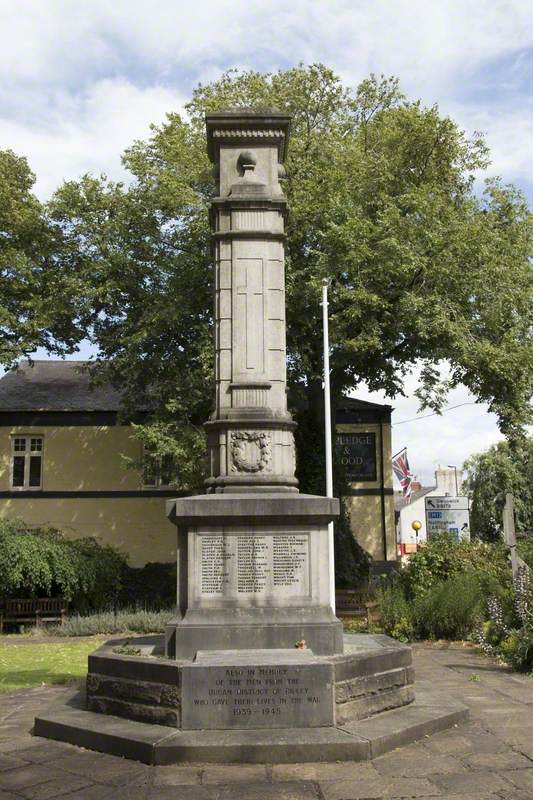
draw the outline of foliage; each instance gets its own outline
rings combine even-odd
[[[10,367],[22,356],[28,355],[40,346],[56,354],[71,352],[84,333],[78,324],[75,299],[79,289],[76,279],[64,270],[62,260],[57,259],[58,244],[43,207],[31,192],[35,179],[25,158],[17,156],[11,150],[0,150],[0,365]]]
[[[309,491],[324,473],[320,414],[322,356],[320,304],[322,278],[330,278],[331,377],[333,405],[362,381],[393,396],[404,393],[404,377],[420,360],[423,366],[419,396],[423,407],[442,408],[448,389],[462,382],[496,414],[505,433],[515,433],[529,420],[533,369],[530,320],[531,270],[531,217],[524,199],[514,187],[488,181],[482,198],[473,193],[474,177],[489,164],[487,147],[479,134],[469,139],[451,119],[404,97],[395,79],[370,77],[355,88],[346,87],[331,70],[321,64],[270,73],[228,71],[217,81],[197,87],[186,109],[187,119],[173,112],[147,141],[138,141],[124,153],[123,162],[132,179],[125,185],[90,176],[62,184],[47,207],[47,233],[53,244],[45,275],[55,291],[42,291],[51,321],[66,321],[54,339],[47,319],[32,322],[47,347],[55,347],[60,333],[68,346],[77,338],[89,337],[100,349],[95,378],[109,378],[124,391],[129,415],[142,409],[151,417],[138,428],[140,436],[181,457],[185,482],[195,486],[201,482],[198,455],[204,445],[200,426],[208,415],[213,398],[212,281],[207,208],[215,189],[205,147],[204,113],[231,107],[278,108],[293,116],[285,189],[291,208],[287,231],[287,340],[290,401],[300,424],[309,416],[308,435],[298,436],[298,470],[302,491]],[[24,282],[28,261],[42,263],[22,248],[20,274]],[[447,360],[451,375],[445,386],[439,379],[438,365]],[[30,230],[39,229],[40,209],[36,209]]]
[[[517,541],[517,550],[518,554],[525,562],[532,571],[533,569],[533,535],[528,537],[520,538]]]
[[[473,456],[465,462],[465,468],[469,471],[465,487],[471,499],[470,521],[473,535],[488,541],[494,541],[502,537],[503,527],[502,518],[506,492],[514,495],[515,511],[515,522],[517,534],[533,535],[533,438],[529,435],[498,443],[484,452]]]
[[[0,693],[11,692],[15,690],[53,685],[60,685],[85,678],[87,671],[87,657],[101,643],[94,639],[88,642],[14,644],[0,645]]]
[[[467,638],[474,630],[479,623],[483,616],[484,594],[481,586],[474,573],[466,572],[454,575],[447,580],[433,585],[430,591],[418,596],[413,604],[412,613],[413,624],[418,638],[459,640]]]
[[[124,164],[134,177],[128,187],[89,177],[61,186],[49,206],[58,231],[64,268],[80,277],[80,306],[86,310],[87,332],[100,349],[103,371],[124,388],[135,407],[152,408],[156,434],[145,424],[137,430],[164,453],[172,450],[190,474],[183,475],[186,484],[197,486],[202,477],[197,468],[204,438],[198,427],[207,416],[212,396],[212,278],[208,246],[207,206],[215,190],[205,152],[204,114],[230,106],[277,107],[294,115],[285,187],[291,208],[288,230],[287,285],[288,360],[292,399],[301,428],[298,437],[298,475],[304,492],[318,483],[322,494],[323,456],[318,409],[321,395],[320,281],[330,276],[333,402],[362,380],[393,395],[402,392],[404,375],[419,358],[425,363],[420,396],[424,404],[439,408],[445,397],[435,367],[444,358],[451,363],[450,387],[461,380],[498,413],[505,430],[521,425],[527,416],[529,347],[526,297],[529,285],[530,221],[525,203],[514,189],[491,183],[483,201],[472,195],[473,173],[487,164],[487,148],[478,136],[469,141],[451,120],[404,99],[395,80],[369,78],[355,90],[344,87],[330,69],[317,65],[270,74],[228,72],[212,84],[198,87],[187,107],[188,121],[173,113],[147,142],[137,142],[125,153]],[[341,564],[357,569],[356,554],[350,553],[342,524],[337,536]]]
[[[378,592],[377,598],[381,624],[385,633],[401,641],[408,641],[414,637],[414,629],[412,619],[412,609],[399,582],[394,581],[383,586]]]
[[[109,546],[100,544],[94,539],[67,540],[60,531],[50,528],[30,528],[20,520],[0,520],[0,597],[13,597],[62,596],[75,608],[81,611],[108,606],[114,601],[120,589],[121,576],[126,565],[125,557]]]
[[[443,534],[429,541],[426,545],[411,556],[408,563],[401,571],[401,582],[408,599],[412,599],[425,594],[437,584],[463,572],[476,575],[485,591],[494,590],[498,585],[504,590],[510,583],[510,573],[506,550],[501,544],[489,544],[475,540],[471,542],[456,542],[451,535]]]
[[[121,609],[133,608],[156,611],[167,609],[176,605],[176,562],[169,563],[163,562],[150,562],[140,568],[127,567],[123,575],[121,592],[118,598],[118,604]]]
[[[459,639],[468,637],[483,623],[492,602],[497,602],[503,607],[512,603],[512,576],[505,548],[500,543],[492,544],[478,541],[457,543],[453,537],[444,534],[433,539],[410,558],[399,574],[381,590],[378,597],[383,629],[395,638],[440,638]],[[485,631],[485,637],[493,636],[493,632],[488,625]],[[494,596],[494,601],[487,602],[487,596]]]
[[[529,672],[533,672],[533,582],[530,570],[522,567],[518,572],[513,583],[512,606],[505,608],[504,604],[496,597],[491,597],[488,602],[489,618],[488,623],[478,629],[477,638],[483,650],[490,655],[498,655],[516,670]]]
[[[369,632],[368,627],[368,622],[366,618],[352,617],[343,617],[342,619],[343,629],[344,633],[353,633],[351,634],[367,633]]]
[[[113,649],[113,652],[117,654],[123,655],[136,656],[140,656],[142,653],[141,649],[130,645],[124,645],[122,646],[118,646]]]
[[[132,609],[119,611],[115,613],[109,611],[92,614],[85,616],[75,615],[69,616],[61,626],[46,626],[43,630],[50,635],[67,637],[76,636],[89,636],[101,634],[132,633],[164,633],[166,625],[175,614],[175,610],[147,611],[141,611]]]

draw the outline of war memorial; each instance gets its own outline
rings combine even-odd
[[[281,112],[236,110],[207,115],[207,142],[217,188],[211,211],[215,280],[216,394],[214,411],[206,424],[211,472],[205,494],[170,500],[167,513],[177,528],[178,581],[176,614],[164,636],[133,640],[129,649],[114,641],[99,648],[89,658],[86,693],[76,693],[35,720],[35,734],[154,764],[189,762],[288,762],[368,759],[466,719],[468,709],[436,688],[416,691],[410,648],[383,635],[345,635],[330,606],[328,524],[339,515],[338,499],[300,494],[295,476],[294,423],[286,408],[284,229],[288,210],[282,187],[283,164],[289,143],[290,118]]]

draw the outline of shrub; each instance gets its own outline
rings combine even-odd
[[[412,623],[412,612],[411,607],[404,594],[401,584],[395,581],[387,585],[383,586],[378,592],[377,597],[379,613],[382,627],[385,633],[393,637],[402,641],[408,641],[413,637],[414,631]]]
[[[420,549],[410,558],[408,563],[401,573],[401,580],[406,596],[411,599],[421,596],[435,585],[461,573],[476,573],[478,581],[487,592],[494,590],[496,586],[501,586],[503,591],[511,587],[511,575],[505,547],[500,544],[490,544],[476,540],[469,542],[456,542],[451,535],[443,534],[428,542],[426,546]]]
[[[479,629],[477,637],[482,648],[487,654],[499,656],[516,670],[529,672],[533,670],[533,582],[530,571],[526,567],[519,570],[514,582],[512,594],[512,609],[505,608],[497,597],[490,597],[487,604],[490,617],[489,622]]]
[[[140,568],[127,567],[123,575],[122,586],[118,602],[120,608],[131,608],[159,610],[171,608],[176,605],[176,596],[177,566],[175,561],[171,563],[161,562],[151,562]]]
[[[109,606],[120,590],[122,575],[127,563],[124,556],[109,546],[103,546],[93,539],[67,540],[61,532],[52,528],[30,528],[20,520],[1,520],[0,525],[0,596],[10,597],[62,596],[76,609],[82,612]]]
[[[533,671],[533,631],[523,628],[518,630],[512,630],[501,642],[499,648],[499,653],[504,660],[517,671],[525,672],[529,672]]]
[[[438,639],[465,639],[476,629],[483,617],[484,594],[479,581],[473,573],[454,575],[448,580],[437,584],[424,594],[417,597],[413,604],[413,621],[417,636],[421,638]]]
[[[533,537],[522,537],[517,540],[517,551],[519,555],[525,562],[529,567],[529,568],[533,570]]]
[[[67,637],[76,636],[90,636],[100,634],[112,634],[133,632],[146,634],[151,633],[164,633],[166,625],[175,614],[174,610],[169,610],[156,612],[128,610],[115,613],[111,612],[103,612],[85,616],[73,615],[67,618],[62,626],[45,626],[44,631],[50,635]]]

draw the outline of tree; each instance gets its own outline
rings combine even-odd
[[[418,361],[424,364],[419,392],[422,407],[442,408],[448,389],[462,382],[497,414],[504,433],[518,432],[530,418],[533,355],[530,326],[531,267],[531,218],[525,200],[515,188],[489,181],[481,198],[474,193],[474,177],[488,165],[488,152],[481,135],[468,138],[449,117],[404,98],[395,79],[370,77],[353,90],[322,64],[269,74],[229,71],[216,82],[196,88],[184,118],[172,112],[148,141],[137,141],[124,155],[123,161],[133,178],[127,186],[88,176],[60,187],[49,206],[66,271],[79,279],[79,305],[86,310],[86,332],[99,347],[102,373],[124,388],[132,406],[151,408],[159,448],[193,447],[192,465],[202,445],[200,426],[212,403],[212,280],[207,209],[215,187],[205,149],[204,113],[235,106],[274,107],[293,114],[285,190],[290,202],[287,255],[288,371],[292,406],[302,425],[297,444],[302,489],[324,492],[322,458],[320,297],[322,278],[330,278],[332,396],[334,403],[362,381],[393,396],[403,392],[404,377]],[[450,365],[450,379],[442,385],[438,368],[443,360]],[[149,427],[139,427],[140,436],[150,436]]]
[[[58,249],[44,209],[32,192],[35,179],[26,160],[9,150],[0,152],[0,365],[10,367],[22,356],[27,356],[39,346],[58,354],[72,351],[83,334],[83,326],[78,327],[75,320],[77,315],[71,302],[72,295],[69,276],[54,256]]]
[[[466,461],[464,466],[468,471],[465,487],[471,499],[471,528],[473,536],[488,541],[494,541],[500,539],[503,533],[503,523],[502,519],[506,493],[510,492],[514,495],[516,529],[518,534],[533,536],[533,437],[522,437],[512,441],[503,441],[491,447],[485,452],[474,455]]]

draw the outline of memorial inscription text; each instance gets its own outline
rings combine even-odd
[[[309,534],[303,532],[292,534],[270,534],[266,535],[223,533],[204,534],[200,535],[200,593],[202,597],[280,594],[284,596],[306,596],[309,592]]]
[[[191,684],[186,691],[184,686],[183,727],[189,729],[277,727],[300,725],[310,726],[331,725],[333,717],[332,687],[331,676],[326,673],[330,665],[301,666],[266,664],[262,666],[246,666],[192,667],[184,670],[183,676],[185,684]]]

